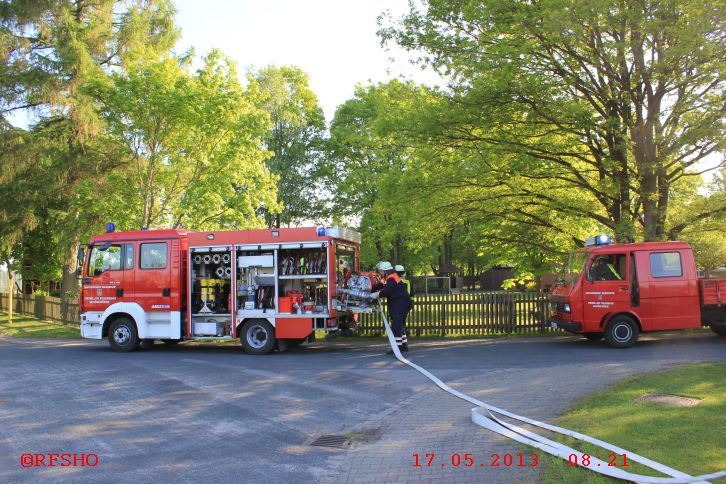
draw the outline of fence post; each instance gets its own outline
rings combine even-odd
[[[446,315],[445,296],[439,296],[440,306],[441,333],[441,337],[445,337],[446,335]]]

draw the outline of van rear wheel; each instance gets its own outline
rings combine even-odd
[[[630,347],[637,342],[639,331],[637,323],[630,317],[625,315],[617,315],[610,320],[608,324],[604,335],[606,343],[610,346],[620,348]]]
[[[240,338],[241,344],[245,352],[249,354],[258,355],[266,354],[273,350],[276,341],[274,327],[266,320],[256,319],[245,322],[240,333]]]
[[[710,326],[711,330],[716,334],[720,336],[726,337],[726,324],[721,324],[717,325],[713,324],[711,325]]]

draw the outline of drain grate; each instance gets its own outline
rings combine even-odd
[[[341,449],[346,448],[350,445],[350,440],[346,437],[342,435],[322,435],[309,444],[315,446],[328,447],[333,448],[337,448]]]

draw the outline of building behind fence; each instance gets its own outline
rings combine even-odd
[[[470,293],[455,295],[440,295],[418,296],[414,298],[414,307],[407,320],[407,333],[411,336],[470,336],[509,333],[537,333],[550,330],[546,323],[547,307],[547,293],[521,292],[488,292],[486,293]],[[14,302],[16,313],[79,327],[79,307],[77,303],[63,304],[60,299],[48,296],[24,295],[15,295]],[[357,331],[362,335],[381,335],[384,330],[382,321],[378,313],[360,314]],[[7,294],[0,294],[0,309],[7,311],[8,303]]]

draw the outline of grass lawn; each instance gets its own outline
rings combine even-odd
[[[634,452],[680,471],[696,475],[726,470],[726,384],[726,363],[700,363],[631,378],[617,383],[608,389],[590,396],[576,403],[558,422],[560,426],[589,435]],[[615,480],[587,470],[569,466],[567,462],[540,453],[543,469],[542,482],[614,482]],[[660,393],[701,398],[701,402],[696,407],[682,408],[655,404],[635,399],[646,393]],[[609,462],[608,451],[565,437],[557,439],[573,447]],[[650,469],[628,460],[628,467],[622,467],[623,459],[620,455],[615,463],[628,472],[665,477]],[[726,477],[711,482],[726,483]]]
[[[56,323],[38,320],[28,316],[23,315],[13,314],[13,321],[12,326],[8,324],[7,312],[0,312],[0,335],[22,338],[80,338],[80,330],[75,328]]]

